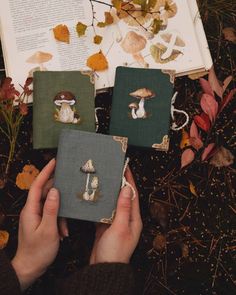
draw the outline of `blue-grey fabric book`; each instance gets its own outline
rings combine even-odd
[[[111,119],[110,121],[109,134],[128,137],[129,143],[131,145],[142,147],[151,147],[160,150],[167,151],[169,146],[169,139],[168,135],[170,127],[170,117],[171,101],[173,93],[173,85],[170,81],[169,75],[165,74],[160,70],[154,69],[143,69],[122,67],[118,67],[116,71],[116,77],[112,100]]]
[[[66,129],[61,132],[59,141],[56,165],[54,186],[59,190],[61,198],[59,216],[91,221],[98,222],[111,223],[113,218],[122,181],[123,171],[128,138],[106,135]]]

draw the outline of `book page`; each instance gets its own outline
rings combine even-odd
[[[91,40],[94,34],[92,28],[89,28],[86,33],[86,37],[78,38],[77,33],[75,28],[78,20],[85,23],[90,23],[92,16],[92,9],[88,4],[88,0],[76,1],[78,0],[52,0],[48,1],[44,0],[1,0],[1,7],[0,15],[1,25],[1,36],[7,75],[13,78],[13,81],[22,85],[28,76],[32,76],[32,73],[37,70],[87,70],[86,64],[86,60],[89,55],[97,50],[95,44],[86,40]],[[64,24],[68,26],[70,33],[70,44],[57,41],[54,37],[52,28],[60,24]],[[38,53],[43,53],[45,60],[37,60]]]

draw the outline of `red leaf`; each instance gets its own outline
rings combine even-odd
[[[215,143],[210,143],[204,150],[201,157],[202,161],[208,160],[206,159],[209,158],[210,154],[213,150],[214,146],[215,148]]]
[[[197,127],[194,121],[193,120],[190,128],[190,137],[200,138],[199,137],[199,135]]]
[[[201,139],[199,138],[194,137],[190,137],[189,141],[192,147],[196,149],[197,150],[198,150],[203,147],[203,143]]]
[[[200,104],[202,109],[209,117],[211,122],[214,122],[215,119],[218,111],[218,104],[213,96],[207,94],[203,94],[201,99]]]
[[[213,65],[209,72],[208,78],[209,84],[210,82],[211,87],[216,94],[220,97],[222,98],[223,97],[223,93],[224,91],[223,87],[220,83],[217,77],[216,76],[214,69]]]
[[[209,82],[203,78],[201,78],[199,79],[200,83],[200,84],[204,93],[214,96],[214,93]]]
[[[193,161],[195,156],[194,152],[190,149],[186,149],[182,154],[181,159],[181,168],[182,168],[189,164]]]
[[[209,130],[211,125],[208,115],[204,113],[203,113],[199,115],[195,115],[194,117],[194,121],[198,127],[205,131],[206,133]]]
[[[224,80],[223,85],[223,92],[225,92],[225,91],[232,80],[233,77],[231,76],[229,76]]]
[[[222,103],[221,103],[219,112],[221,112],[228,103],[229,103],[236,93],[236,88],[234,89],[232,89],[229,93],[229,94],[224,97]]]

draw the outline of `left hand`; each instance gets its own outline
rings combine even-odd
[[[59,192],[54,188],[47,187],[48,181],[55,167],[55,159],[52,159],[43,169],[37,177],[31,186],[26,203],[20,215],[18,239],[18,246],[16,254],[12,261],[12,265],[15,270],[19,280],[22,290],[24,290],[46,271],[47,267],[53,262],[57,254],[59,246],[60,236],[57,221],[57,217],[59,206]],[[42,199],[46,191],[48,191],[46,199],[43,206]]]

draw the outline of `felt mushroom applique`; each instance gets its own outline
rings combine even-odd
[[[29,75],[30,77],[33,76],[33,72],[36,71],[47,71],[47,69],[44,65],[44,63],[45,63],[52,59],[53,55],[49,53],[40,51],[38,51],[36,52],[25,61],[28,63],[39,65],[34,68],[30,70]]]
[[[132,118],[135,119],[141,118],[143,119],[147,118],[147,113],[144,107],[145,101],[155,97],[155,93],[151,90],[147,88],[140,88],[135,91],[130,93],[129,95],[138,99],[139,99],[139,103],[138,104],[134,103],[129,104],[129,108],[132,110],[131,113]]]
[[[62,91],[58,93],[57,93],[55,97],[54,98],[54,103],[57,107],[61,107],[60,108],[56,108],[56,113],[54,114],[55,120],[64,123],[72,123],[77,124],[80,122],[80,118],[74,107],[73,109],[70,107],[74,105],[76,101],[76,96],[75,98],[74,94],[69,91]]]
[[[95,168],[91,159],[89,159],[80,169],[80,171],[86,174],[86,183],[85,190],[83,194],[83,199],[87,201],[89,201],[90,200],[89,187],[90,174],[94,174],[96,172]],[[93,189],[96,189],[98,186],[98,180],[96,181],[97,185],[95,185],[95,179],[93,182]],[[94,194],[92,193],[93,197],[95,195],[95,191],[93,190]]]
[[[124,38],[121,44],[122,49],[127,53],[132,55],[135,60],[144,67],[147,68],[148,66],[148,64],[145,60],[141,53],[141,52],[146,46],[147,41],[146,40],[142,35],[140,35],[133,31],[129,31]]]

